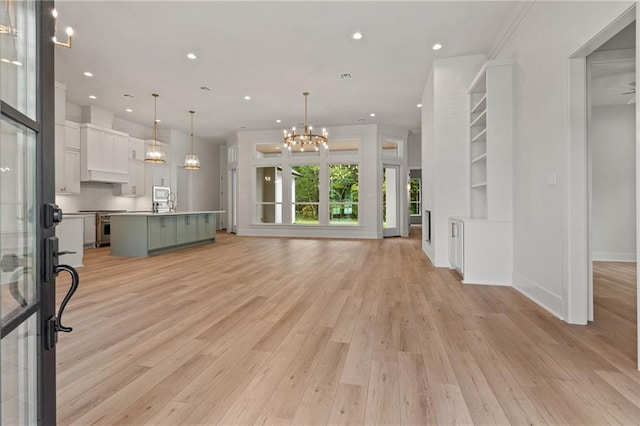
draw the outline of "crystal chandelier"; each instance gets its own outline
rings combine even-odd
[[[157,98],[159,95],[155,93],[151,94],[154,98],[154,112],[153,133],[153,137],[151,143],[147,147],[145,155],[144,161],[150,163],[166,163],[164,150],[162,148],[157,142]]]
[[[196,170],[200,169],[200,161],[198,155],[193,153],[193,115],[196,111],[189,111],[191,118],[191,132],[190,136],[191,140],[191,146],[190,153],[186,155],[184,163],[184,168],[190,170]]]
[[[291,133],[284,129],[284,143],[285,147],[291,150],[293,146],[299,146],[301,151],[305,151],[305,146],[309,146],[318,151],[320,145],[327,147],[328,132],[323,127],[322,131],[322,135],[312,134],[312,126],[308,126],[307,119],[307,98],[310,92],[303,92],[305,99],[305,105],[304,128],[303,133],[296,133],[296,128],[292,127]]]

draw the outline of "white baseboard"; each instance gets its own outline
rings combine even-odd
[[[463,284],[472,285],[483,285],[500,286],[511,287],[512,285],[511,283],[507,282],[494,282],[490,281],[474,280],[472,281],[464,279],[462,282]]]
[[[547,290],[538,284],[514,272],[513,275],[513,287],[518,291],[557,317],[564,320],[562,313],[563,309],[563,302],[562,297]]]
[[[636,253],[626,253],[604,252],[593,252],[592,256],[594,261],[601,261],[624,262],[636,262]]]

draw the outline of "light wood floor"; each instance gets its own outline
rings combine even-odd
[[[617,288],[596,304],[596,325],[574,327],[555,318],[511,288],[462,285],[454,272],[434,268],[422,253],[419,236],[378,240],[326,240],[257,238],[218,234],[218,243],[145,259],[113,258],[105,248],[87,252],[86,266],[80,269],[81,285],[63,320],[75,329],[72,334],[61,334],[58,349],[58,424],[414,424],[638,424],[640,417],[640,374],[636,369],[635,352],[636,336],[629,326],[609,329],[607,323],[635,322],[634,288]],[[66,283],[61,279],[57,290],[63,294]]]

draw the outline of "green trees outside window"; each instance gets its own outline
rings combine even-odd
[[[298,224],[319,224],[318,208],[319,206],[319,165],[303,165],[292,167],[292,199],[294,200],[293,207],[293,223]]]
[[[358,224],[358,193],[359,189],[358,168],[358,164],[329,165],[329,220],[330,224]]]
[[[417,178],[410,179],[409,198],[409,209],[410,215],[421,215],[421,200],[420,196],[421,192],[421,179]]]

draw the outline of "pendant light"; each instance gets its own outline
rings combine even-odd
[[[198,155],[193,153],[193,115],[196,111],[189,111],[191,118],[191,125],[190,142],[191,144],[190,153],[186,155],[184,163],[184,168],[190,170],[196,170],[200,169],[200,161]]]
[[[302,133],[297,133],[295,127],[292,128],[291,132],[284,131],[284,147],[290,150],[295,146],[299,146],[300,151],[305,151],[305,145],[311,146],[315,151],[319,151],[319,147],[322,146],[326,149],[328,149],[327,140],[328,142],[328,133],[326,129],[322,128],[322,134],[314,134],[312,126],[309,126],[307,120],[307,98],[310,92],[303,92],[304,100],[304,128]]]
[[[144,160],[145,162],[158,164],[166,162],[165,155],[163,148],[157,143],[157,97],[160,96],[156,93],[151,94],[154,98],[154,111],[153,134],[153,138],[151,142],[147,147]]]

